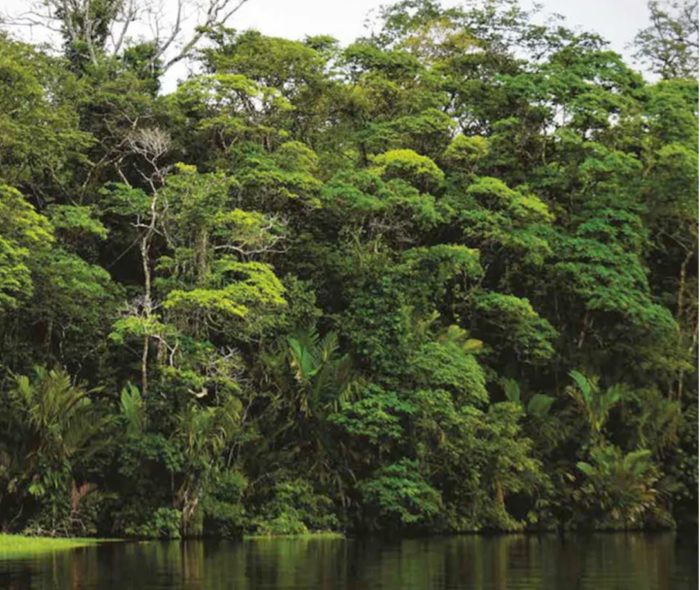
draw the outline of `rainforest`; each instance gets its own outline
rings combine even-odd
[[[172,61],[188,58],[190,69],[171,90],[162,84],[170,63],[160,38],[128,38],[110,47],[108,33],[127,3],[121,0],[64,3],[53,15],[62,39],[59,48],[21,42],[6,25],[0,45],[0,531],[35,535],[164,538],[324,533],[428,533],[594,529],[668,529],[697,525],[698,489],[697,282],[698,127],[697,42],[668,41],[659,31],[697,28],[697,14],[677,17],[652,2],[656,27],[641,31],[636,43],[643,74],[594,34],[536,18],[511,0],[444,6],[433,0],[405,0],[382,8],[368,34],[345,46],[328,35],[292,40],[234,28],[212,17]]]

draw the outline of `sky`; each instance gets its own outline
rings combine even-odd
[[[368,14],[387,0],[249,0],[229,22],[229,26],[238,29],[254,28],[268,35],[299,39],[307,35],[328,34],[336,38],[343,44],[347,44],[365,32],[364,25]],[[543,13],[558,13],[565,17],[568,26],[596,32],[609,41],[613,49],[630,58],[632,51],[629,46],[638,30],[648,25],[647,0],[539,0]],[[6,14],[17,14],[26,8],[32,0],[0,0],[0,5]],[[168,75],[166,90],[175,86],[178,77],[183,77],[186,72],[181,67]],[[45,39],[40,31],[24,29],[20,33],[27,40],[41,41]],[[520,0],[524,8],[532,8],[532,0]],[[445,5],[459,4],[458,0],[442,0]],[[163,0],[166,6],[175,4],[175,0]]]
[[[250,0],[235,17],[231,24],[236,28],[254,28],[271,35],[299,38],[307,34],[330,34],[346,44],[363,32],[363,26],[367,13],[386,2],[379,0]],[[570,26],[579,27],[597,32],[612,43],[614,49],[621,52],[633,39],[637,31],[648,24],[646,0],[539,0],[544,12],[563,14]],[[520,2],[527,9],[533,5],[527,0]],[[448,0],[443,3],[449,5],[458,3]]]

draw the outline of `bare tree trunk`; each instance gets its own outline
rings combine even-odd
[[[500,479],[496,478],[494,485],[495,489],[495,497],[498,507],[505,509],[505,496],[502,485]]]
[[[204,229],[199,235],[196,241],[195,259],[197,280],[201,282],[208,276],[209,272],[208,250],[209,240],[208,232]]]
[[[142,264],[144,275],[144,292],[143,315],[146,319],[150,318],[152,310],[151,287],[151,277],[149,261],[149,249],[150,234],[148,231],[141,241],[141,250]],[[143,345],[141,361],[142,387],[142,394],[146,396],[148,388],[148,365],[149,347],[150,339],[147,333],[143,335]]]
[[[581,349],[583,345],[589,325],[589,314],[587,310],[582,321],[582,325],[577,344],[577,348]]]
[[[679,332],[680,330],[680,325],[684,308],[684,293],[686,285],[687,266],[691,259],[693,254],[693,250],[689,250],[686,255],[681,265],[679,275],[679,283],[677,297],[677,307],[676,318],[679,325]]]
[[[187,482],[184,482],[176,494],[175,504],[181,511],[181,532],[183,537],[191,536],[193,529],[194,519],[197,513],[199,501],[199,494]]]

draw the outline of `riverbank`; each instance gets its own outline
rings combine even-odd
[[[0,534],[0,557],[16,557],[21,555],[45,553],[95,545],[106,542],[115,541],[115,539],[77,537],[63,538],[19,535],[13,534]],[[279,535],[275,534],[258,534],[244,535],[242,540],[311,539],[344,539],[346,535],[342,533],[326,531],[322,532],[313,532],[298,534]]]
[[[106,539],[86,538],[64,538],[40,537],[6,534],[0,534],[0,556],[14,556],[26,554],[36,554],[63,550],[94,545],[106,541]]]

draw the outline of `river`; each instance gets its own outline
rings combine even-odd
[[[242,541],[118,542],[34,556],[0,558],[0,587],[16,590],[42,589],[158,590],[162,589],[213,590],[223,589],[248,590],[514,590],[685,590],[698,588],[698,553],[697,536],[693,534],[596,533],[568,535],[562,538],[555,535],[450,536],[413,539],[366,539],[288,538]]]

